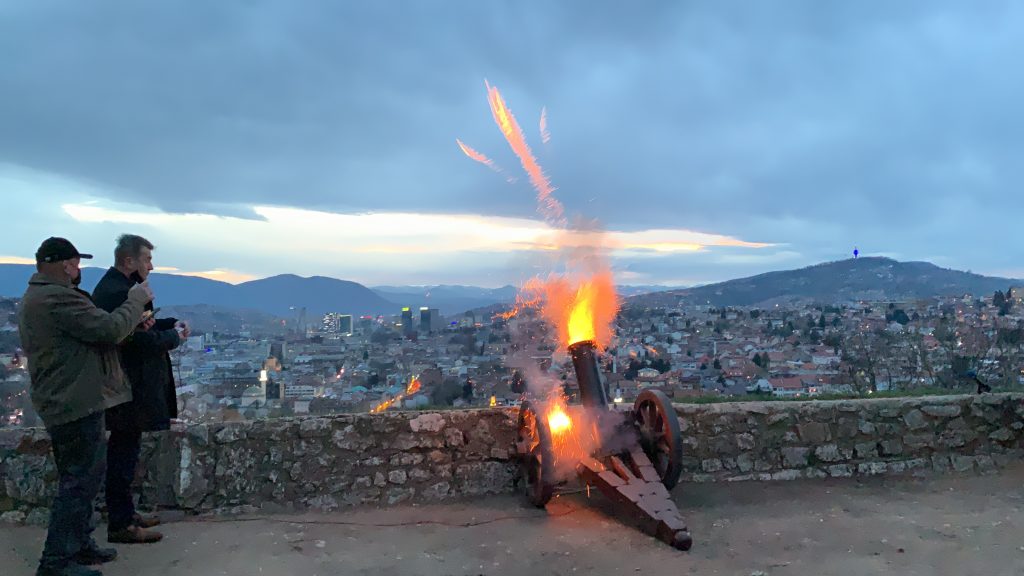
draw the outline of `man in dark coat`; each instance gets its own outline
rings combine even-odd
[[[104,441],[104,410],[131,400],[131,393],[118,360],[117,345],[142,323],[143,308],[153,298],[147,284],[132,286],[119,305],[108,312],[97,307],[87,293],[77,288],[81,280],[80,259],[92,257],[81,253],[65,238],[50,238],[43,242],[36,254],[38,272],[32,276],[21,303],[18,319],[21,342],[28,360],[31,400],[49,434],[58,476],[58,489],[51,506],[48,531],[37,575],[97,576],[101,573],[83,566],[114,560],[117,550],[99,548],[93,539],[93,501],[102,482],[106,448]]]
[[[119,345],[121,363],[132,390],[132,400],[107,410],[106,423],[110,433],[107,449],[106,497],[108,516],[108,541],[116,543],[147,543],[159,541],[163,534],[149,529],[160,522],[154,517],[145,517],[136,513],[131,491],[139,458],[141,432],[168,430],[172,419],[177,418],[177,402],[169,351],[175,349],[189,335],[187,325],[172,318],[157,319],[149,330],[135,332]],[[146,281],[151,270],[153,245],[147,239],[133,235],[123,235],[118,240],[115,252],[115,266],[109,269],[94,289],[93,298],[100,308],[110,310],[120,306],[134,285]],[[145,310],[153,311],[151,302]]]

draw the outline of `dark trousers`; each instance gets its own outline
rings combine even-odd
[[[134,429],[123,429],[115,428],[111,430],[107,448],[106,497],[108,516],[108,531],[112,532],[125,529],[131,525],[136,512],[131,491],[140,454],[141,431]]]
[[[101,411],[86,417],[64,424],[47,428],[59,477],[57,493],[52,503],[47,536],[40,562],[41,566],[61,568],[69,564],[73,556],[81,550],[95,546],[92,536],[95,525],[93,521],[93,503],[102,481],[105,462],[106,445],[104,441],[104,415]]]

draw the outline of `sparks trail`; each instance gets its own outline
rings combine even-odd
[[[539,130],[541,137],[542,142],[546,144],[550,141],[550,132],[548,131],[547,122],[546,107],[542,107],[542,109],[539,124]]]
[[[488,101],[495,121],[509,145],[520,161],[537,193],[540,214],[551,223],[562,227],[566,224],[563,205],[552,195],[555,189],[538,163],[525,139],[521,128],[497,88],[485,81],[488,93]]]
[[[491,159],[482,153],[467,145],[457,138],[456,141],[460,148],[467,157],[486,166],[496,173],[500,174],[504,174],[504,170]],[[508,176],[507,179],[511,184],[517,181],[516,177]]]
[[[498,89],[485,80],[488,96],[488,102],[496,124],[520,162],[537,194],[538,211],[549,224],[564,228],[567,222],[564,213],[564,207],[553,195],[555,189],[539,164],[526,141],[522,130]],[[458,144],[463,153],[472,159],[487,166],[496,172],[503,174],[503,170],[484,154],[477,151],[457,139]],[[547,129],[546,108],[542,108],[540,124],[542,141],[546,143],[551,139]],[[515,177],[507,177],[508,182],[516,182]]]

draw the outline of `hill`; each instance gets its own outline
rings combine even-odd
[[[423,306],[439,309],[442,315],[450,315],[497,304],[507,304],[515,301],[516,289],[510,285],[499,288],[483,288],[471,286],[451,285],[438,285],[436,286],[376,286],[372,289],[386,299],[402,305],[417,308]]]
[[[779,271],[692,288],[646,294],[629,299],[629,303],[644,306],[674,306],[678,304],[709,304],[719,306],[750,306],[776,302],[804,300],[826,303],[834,303],[864,300],[901,300],[967,294],[981,297],[1014,286],[1024,286],[1024,280],[984,276],[972,273],[942,268],[927,262],[903,262],[881,257],[866,257],[824,263],[795,270]]]
[[[277,316],[295,316],[291,308],[305,307],[310,315],[337,312],[355,314],[394,314],[398,312],[398,305],[358,283],[319,276],[306,278],[288,274],[246,282],[236,285],[198,277],[155,273],[150,275],[150,283],[156,293],[158,306],[206,305],[239,309],[250,309]],[[33,265],[2,264],[0,268],[0,296],[20,297],[24,292],[28,279],[35,270]],[[84,268],[82,288],[90,292],[105,271],[98,268]]]

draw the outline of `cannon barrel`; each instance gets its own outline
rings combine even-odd
[[[588,340],[575,343],[568,347],[571,356],[579,387],[581,403],[588,408],[607,408],[608,402],[606,391],[600,377],[596,356],[596,344],[592,341]]]

